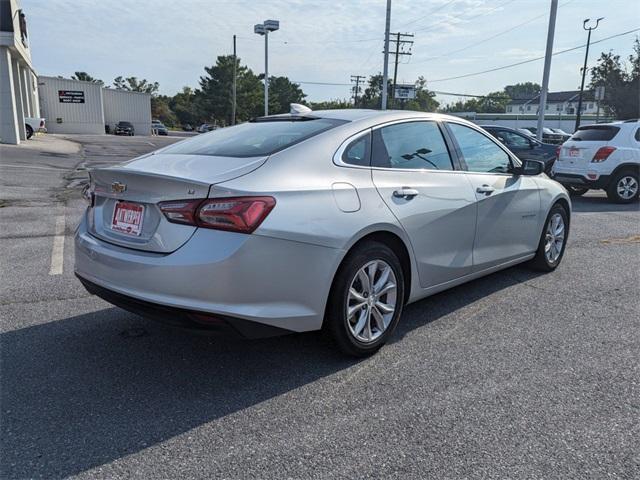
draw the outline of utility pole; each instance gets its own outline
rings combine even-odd
[[[361,80],[363,80],[367,77],[360,75],[351,75],[350,79],[352,83],[355,82],[355,86],[352,89],[354,93],[354,107],[357,107],[358,95],[360,89],[359,85]]]
[[[596,23],[594,27],[588,27],[586,26],[590,19],[585,19],[583,22],[583,29],[588,30],[588,37],[587,41],[585,54],[584,65],[582,71],[582,78],[580,92],[578,102],[578,108],[576,116],[575,131],[579,128],[580,124],[583,94],[584,88],[585,78],[587,70],[587,65],[588,55],[590,43],[591,32],[597,28],[599,23],[604,17],[601,17],[596,20]]]
[[[553,47],[558,0],[551,0],[551,8],[550,12],[548,30],[544,65],[542,85],[539,103],[536,136],[539,141],[542,141],[543,127],[548,89],[551,62]]]
[[[387,107],[388,85],[387,87],[388,79],[388,66],[389,44],[390,29],[391,13],[391,0],[387,0],[386,11],[385,37],[384,44],[384,52],[383,75],[382,95],[381,102],[381,109],[386,111]]]
[[[236,121],[236,91],[237,87],[236,70],[237,59],[236,50],[236,35],[233,35],[233,72],[232,95],[232,108],[231,121],[231,125],[235,125]]]
[[[393,107],[395,103],[395,93],[397,81],[397,77],[398,65],[400,56],[407,55],[411,55],[411,47],[414,43],[413,40],[406,40],[403,38],[412,38],[415,36],[412,34],[403,34],[398,32],[398,33],[389,34],[396,37],[395,39],[390,39],[390,42],[395,42],[395,50],[394,73],[393,80],[392,103]],[[409,45],[409,47],[406,51],[404,48],[405,45]]]

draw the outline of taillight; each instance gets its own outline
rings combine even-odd
[[[246,233],[251,233],[260,225],[274,207],[276,202],[273,197],[263,196],[265,197],[231,197],[207,199],[160,202],[159,207],[169,222],[185,224],[214,229]]]
[[[611,146],[602,146],[604,147],[600,147],[594,156],[592,160],[593,163],[597,163],[605,161],[616,149],[615,147]]]
[[[562,147],[560,146],[559,145],[556,149],[556,160],[559,159],[560,154],[561,150]]]
[[[169,222],[178,223],[190,225],[196,225],[195,213],[197,208],[203,201],[201,198],[197,200],[183,200],[163,202],[159,203],[159,207]]]

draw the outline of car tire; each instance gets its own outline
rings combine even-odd
[[[575,186],[573,185],[564,185],[564,186],[570,195],[575,197],[579,197],[585,194],[589,191],[589,188]]]
[[[361,244],[351,251],[342,263],[336,274],[329,296],[324,326],[342,352],[351,356],[362,357],[375,353],[386,343],[393,332],[402,313],[405,289],[403,270],[397,255],[387,245],[372,241]]]
[[[632,169],[625,169],[616,174],[606,189],[607,197],[612,201],[618,203],[630,203],[638,200],[640,191],[640,185],[638,171],[639,169],[635,171]]]
[[[27,124],[25,124],[26,136],[27,139],[29,139],[33,136],[34,132],[31,126]]]
[[[556,203],[551,209],[546,219],[535,256],[530,262],[530,266],[536,270],[547,272],[551,272],[557,268],[561,262],[565,250],[569,232],[569,218],[567,210],[560,203]],[[562,239],[561,243],[557,242],[562,234]],[[563,228],[560,232],[560,224]]]

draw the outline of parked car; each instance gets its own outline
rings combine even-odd
[[[135,134],[135,130],[133,124],[127,121],[119,121],[116,125],[114,130],[114,134],[117,135],[125,135],[132,136]]]
[[[553,132],[561,136],[562,138],[562,143],[563,143],[568,140],[571,136],[572,135],[559,128],[550,128]]]
[[[313,112],[298,106],[292,114],[268,116],[186,140],[123,164],[91,170],[87,209],[75,234],[75,272],[89,292],[134,312],[199,329],[231,330],[248,337],[325,328],[344,352],[359,356],[372,354],[387,341],[399,321],[405,304],[518,263],[530,261],[533,267],[549,272],[561,263],[570,226],[570,198],[563,187],[542,174],[544,163],[530,159],[523,162],[488,133],[468,121],[452,116],[409,111],[333,110]]]
[[[35,132],[42,132],[46,133],[46,123],[45,118],[39,117],[35,118],[29,117],[25,117],[25,124],[26,138],[29,139],[32,137]]]
[[[558,146],[541,142],[518,131],[507,127],[486,125],[482,127],[509,148],[521,161],[528,160],[538,160],[544,162],[545,166],[545,173],[550,174],[553,165],[556,159],[559,148]]]
[[[216,129],[216,126],[212,124],[209,124],[206,123],[202,124],[195,130],[200,133],[205,133],[213,130]]]
[[[562,145],[558,160],[554,166],[552,174],[555,180],[563,184],[572,195],[582,195],[590,189],[600,189],[605,190],[609,199],[618,203],[628,203],[639,200],[640,152],[640,123],[637,119],[629,121],[582,126]]]
[[[534,137],[535,139],[535,134],[529,130],[525,128],[517,128],[518,131],[530,137]]]
[[[153,131],[154,130],[155,130],[157,135],[167,136],[168,134],[168,130],[165,125],[159,122],[155,123],[152,123],[151,127]]]
[[[547,127],[543,127],[543,131],[542,136],[543,141],[550,144],[561,144],[563,140],[562,139],[562,135],[559,134]],[[537,138],[537,127],[527,127],[527,131],[528,130],[532,132],[533,136]]]
[[[190,132],[194,130],[192,125],[190,124],[186,124],[182,126],[182,130]]]

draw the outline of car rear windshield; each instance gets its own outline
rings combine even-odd
[[[122,126],[129,127],[133,125],[129,122],[124,121],[121,121],[117,124],[120,126]]]
[[[244,157],[267,156],[347,122],[343,120],[316,118],[305,120],[274,120],[250,122],[230,127],[215,130],[186,141],[178,143],[164,150],[163,153],[204,155],[234,157]]]
[[[593,126],[580,127],[571,138],[571,140],[582,141],[608,141],[614,138],[620,129],[619,127],[611,126]]]

